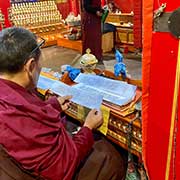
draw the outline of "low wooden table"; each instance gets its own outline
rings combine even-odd
[[[116,106],[112,104],[106,103],[108,102],[103,102],[103,105],[109,108],[110,110],[110,115],[108,123],[108,129],[106,137],[110,140],[115,143],[119,146],[127,150],[128,150],[128,135],[129,125],[132,125],[132,132],[131,139],[132,137],[131,148],[131,152],[139,158],[139,161],[141,161],[142,145],[142,136],[141,119],[137,116],[139,112],[135,111],[130,114],[126,116],[122,116],[119,107]],[[79,110],[83,110],[81,106],[71,102],[71,106],[69,108],[65,113],[76,120],[82,123],[83,123],[85,116],[80,117],[78,114]],[[105,70],[102,71],[98,69],[94,69],[96,70],[94,71],[97,75],[100,74],[111,79],[122,80],[122,77],[115,77],[113,73]],[[67,71],[59,80],[69,85],[73,85],[74,83],[69,77]],[[142,85],[140,80],[134,80],[127,78],[124,80],[128,83],[132,84],[137,85],[140,91],[141,91]],[[52,78],[52,75],[44,73],[41,74],[47,77]]]
[[[110,108],[110,115],[108,125],[108,131],[106,137],[121,147],[127,150],[128,150],[128,133],[129,125],[132,124],[132,133],[131,152],[138,157],[141,162],[142,144],[142,134],[141,121],[139,117],[137,117],[137,110],[132,113],[126,116],[122,116],[119,109],[112,104],[110,105],[107,103],[103,102],[103,105],[109,108]],[[84,119],[78,116],[79,106],[80,105],[75,104],[71,104],[71,106],[66,112],[66,114],[75,119],[83,123]],[[105,70],[103,71],[96,69],[95,72],[96,74],[100,74],[105,76],[106,77],[117,80],[121,80],[123,79],[119,76],[120,77],[115,77],[113,73],[110,72]],[[142,85],[140,80],[134,80],[126,78],[125,81],[128,83],[136,85],[139,89],[139,91],[141,91]],[[68,73],[66,73],[62,76],[61,81],[69,85],[71,85],[75,83],[69,79]]]
[[[60,36],[57,40],[57,45],[63,47],[68,48],[79,51],[81,54],[82,52],[82,41],[80,40],[71,40],[61,37]]]

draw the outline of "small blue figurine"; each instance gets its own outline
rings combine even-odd
[[[123,62],[123,56],[116,48],[115,54],[115,58],[117,62],[118,63]]]
[[[67,66],[66,71],[68,71],[69,77],[71,80],[74,80],[80,73],[81,72],[80,69],[74,68],[70,66]]]
[[[123,55],[116,49],[115,53],[115,57],[117,62],[114,66],[114,72],[115,76],[119,76],[121,74],[123,78],[126,78],[126,66],[123,62]]]

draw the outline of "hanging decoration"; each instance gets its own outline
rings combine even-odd
[[[180,8],[176,9],[178,10],[173,11],[173,12],[169,18],[168,22],[168,26],[171,33],[173,35],[177,38],[180,39],[180,23],[179,25],[180,17]]]

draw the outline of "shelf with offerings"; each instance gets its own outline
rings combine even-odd
[[[57,7],[54,1],[43,1],[41,2],[32,2],[24,3],[12,4],[9,10],[9,17],[10,21],[13,26],[22,27],[26,28],[30,30],[38,36],[40,36],[46,40],[46,42],[45,46],[53,45],[57,44],[57,39],[60,33],[65,29],[65,25],[62,19],[62,16],[57,8]]]

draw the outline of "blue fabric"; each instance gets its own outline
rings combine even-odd
[[[123,55],[119,52],[120,51],[116,49],[115,54],[115,56],[117,63],[123,62]]]
[[[113,25],[108,23],[101,23],[101,29],[103,34],[110,32],[115,32],[116,30],[116,26]]]
[[[126,78],[126,66],[123,62],[123,55],[116,49],[115,53],[115,57],[117,62],[114,66],[114,75],[117,76],[122,75],[123,78]]]
[[[67,66],[66,71],[68,71],[69,77],[71,80],[74,80],[80,73],[81,72],[80,69],[74,68],[70,66]]]
[[[114,72],[115,76],[119,76],[121,74],[125,79],[126,75],[126,65],[123,63],[116,63],[114,66]]]

